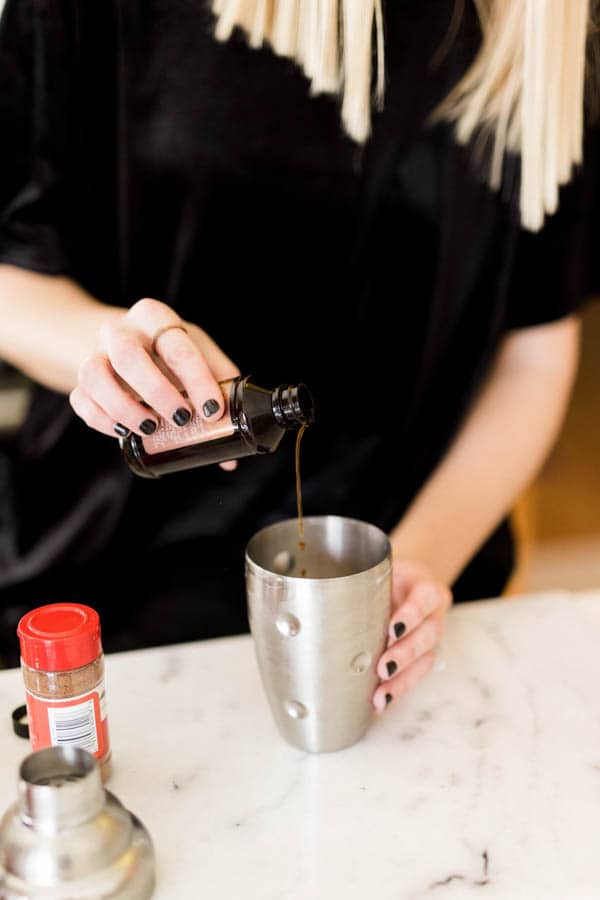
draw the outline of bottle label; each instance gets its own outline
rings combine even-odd
[[[162,420],[157,429],[151,436],[144,436],[142,442],[146,453],[153,455],[173,450],[178,448],[206,442],[233,435],[235,430],[230,413],[230,405],[229,398],[232,382],[228,381],[220,384],[223,395],[225,409],[221,418],[213,422],[194,413],[188,424],[184,426],[177,426],[173,422]]]
[[[26,691],[26,695],[31,747],[33,751],[52,746],[75,746],[83,748],[100,760],[105,757],[109,750],[108,722],[106,708],[105,686],[102,680],[94,690],[85,694],[60,700],[48,700]]]

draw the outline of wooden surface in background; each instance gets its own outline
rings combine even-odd
[[[509,591],[517,592],[558,587],[586,588],[600,585],[600,303],[596,300],[588,304],[583,312],[582,353],[580,366],[569,411],[559,439],[536,481],[518,503],[514,518],[519,540],[519,565]]]

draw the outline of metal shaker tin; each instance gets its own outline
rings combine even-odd
[[[6,812],[0,823],[0,900],[107,900],[148,900],[153,894],[155,882],[154,854],[151,839],[141,822],[124,807],[114,795],[103,789],[98,764],[87,751],[76,747],[52,747],[29,755],[20,766],[17,803]]]
[[[249,618],[260,674],[276,725],[284,739],[296,747],[312,752],[329,752],[348,747],[363,737],[373,717],[372,695],[379,682],[375,666],[386,645],[391,603],[391,547],[386,534],[373,524],[354,519],[334,516],[305,517],[303,537],[299,541],[299,522],[295,518],[267,526],[252,537],[246,549],[246,581]]]

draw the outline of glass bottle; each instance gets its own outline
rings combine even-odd
[[[153,435],[142,437],[133,433],[119,441],[130,470],[143,477],[154,478],[169,473],[253,455],[275,452],[287,430],[298,430],[301,426],[311,424],[314,419],[314,403],[311,393],[305,385],[281,385],[273,390],[263,388],[251,382],[249,375],[220,383],[225,405],[223,416],[218,421],[212,422],[194,414],[188,424],[182,427],[163,420]]]

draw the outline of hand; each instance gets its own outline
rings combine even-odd
[[[394,560],[392,572],[392,612],[388,633],[388,644],[377,665],[377,671],[383,683],[379,685],[373,696],[373,704],[377,712],[382,713],[393,700],[410,689],[430,671],[434,661],[434,649],[442,637],[445,615],[452,602],[452,595],[449,588],[436,580],[426,567],[421,564]]]
[[[107,435],[124,437],[130,430],[141,436],[154,432],[161,418],[184,426],[195,411],[212,422],[218,420],[224,413],[223,397],[218,382],[238,376],[240,371],[208,335],[196,325],[183,321],[168,305],[156,300],[143,298],[120,317],[103,326],[100,331],[97,352],[82,361],[78,375],[78,384],[69,397],[73,409],[89,426]],[[182,325],[163,332],[153,341],[159,330],[172,325]]]

